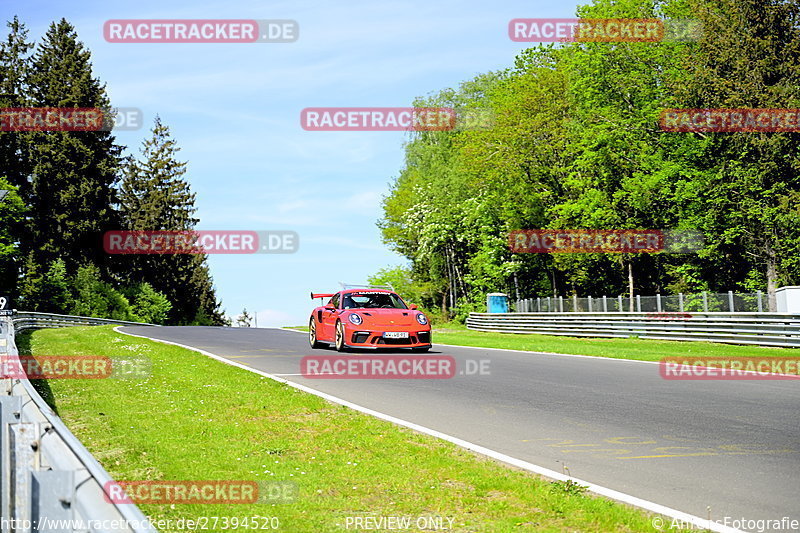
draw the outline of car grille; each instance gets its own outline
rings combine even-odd
[[[369,337],[369,333],[354,333],[352,336],[352,342],[355,343],[365,343]]]

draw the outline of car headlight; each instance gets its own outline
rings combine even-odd
[[[428,321],[425,315],[419,312],[416,316],[417,321],[422,325],[427,325]]]
[[[359,315],[354,313],[349,315],[349,320],[352,324],[356,325],[360,325],[363,321],[362,317]]]

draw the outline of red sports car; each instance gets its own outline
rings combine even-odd
[[[318,307],[312,312],[309,323],[309,341],[312,348],[333,344],[338,351],[344,351],[350,348],[410,348],[415,351],[428,351],[431,347],[431,328],[427,317],[414,305],[408,306],[394,291],[380,288],[348,288],[332,294],[311,293],[312,298],[331,298],[326,305]]]

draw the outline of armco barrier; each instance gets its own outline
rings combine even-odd
[[[28,329],[58,327],[106,325],[110,324],[117,325],[153,325],[153,324],[88,317],[42,313],[36,312],[15,312],[12,318],[15,331],[20,331]]]
[[[648,339],[691,341],[701,341],[781,347],[800,347],[800,315],[792,314],[766,313],[627,313],[614,312],[603,313],[470,313],[466,323],[468,328],[474,330],[529,334],[533,333],[564,336],[621,338],[636,337]]]
[[[0,379],[0,528],[3,533],[31,533],[35,531],[133,533],[155,533],[148,520],[134,504],[114,504],[106,501],[102,487],[112,480],[110,476],[39,395],[27,379]],[[19,313],[14,316],[0,316],[0,356],[18,356],[15,339],[15,330],[43,327],[98,324],[121,324],[117,321],[36,313]]]

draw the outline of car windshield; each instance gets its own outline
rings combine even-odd
[[[390,293],[353,293],[344,295],[343,304],[343,309],[366,308],[384,308],[407,309],[406,305],[396,294]]]

